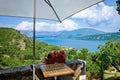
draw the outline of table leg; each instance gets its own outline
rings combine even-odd
[[[56,77],[55,75],[54,80],[57,80],[57,76]]]

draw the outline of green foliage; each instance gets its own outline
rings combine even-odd
[[[18,31],[11,28],[0,28],[0,37],[1,35],[0,40],[0,68],[5,68],[9,67],[10,69],[11,67],[26,66],[32,64],[33,60],[33,41],[29,38],[26,36],[22,34]],[[36,62],[34,63],[39,63],[44,61],[45,54],[51,52],[49,51],[61,49],[61,48],[56,46],[45,44],[47,43],[36,41],[35,44],[36,44],[35,47],[35,54]],[[20,43],[24,43],[25,44],[24,49],[21,49]]]
[[[116,11],[117,9],[119,16],[120,14],[120,0],[118,0],[116,1],[117,5]]]
[[[75,60],[77,58],[75,58],[77,53],[77,49],[73,49],[75,48],[71,49],[65,51],[67,55],[67,60]]]
[[[104,44],[106,45],[101,45],[97,48],[99,48],[101,54],[102,53],[111,54],[120,55],[120,40],[114,39],[108,41]]]
[[[104,67],[106,70],[109,66],[110,68],[110,63],[109,62],[113,63],[117,65],[120,65],[120,58],[118,58],[110,56],[108,55],[120,56],[120,40],[116,40],[115,39],[107,41],[104,45],[101,45],[98,47],[100,51],[100,54],[106,54],[109,56],[105,56],[106,61],[105,59],[104,63]],[[100,56],[99,59],[99,61],[102,60],[102,56]]]
[[[96,55],[96,53],[94,53],[88,52],[88,49],[87,48],[83,48],[79,51],[76,49],[72,49],[66,50],[67,56],[67,60],[74,60],[79,59],[87,61],[86,62],[87,76],[87,77],[91,77],[91,76],[95,75],[95,74],[100,72],[100,67],[97,62],[96,60],[97,60],[98,54]],[[96,56],[96,58],[95,57],[93,61],[93,57],[95,56]],[[94,62],[95,60],[96,62]]]
[[[6,67],[9,68],[7,67],[12,68],[22,66],[26,66],[31,64],[32,62],[32,60],[20,60],[20,59],[13,57],[15,58],[1,58],[0,61],[0,65],[2,65],[2,67],[0,68]]]
[[[104,45],[100,45],[98,46],[99,52],[93,53],[89,52],[87,48],[83,48],[79,51],[75,49],[71,49],[67,51],[65,52],[67,52],[68,60],[72,60],[70,59],[74,60],[78,59],[85,60],[86,62],[87,76],[88,77],[94,76],[95,74],[100,73],[101,69],[101,61],[102,59],[101,54],[105,53],[106,54],[111,54],[118,55],[119,57],[120,53],[120,40],[114,39],[107,41]],[[120,59],[118,58],[109,57],[110,60],[108,61],[110,61],[119,65],[120,63]],[[106,62],[107,60],[105,60],[104,63],[104,68],[106,68],[110,66],[108,62]]]

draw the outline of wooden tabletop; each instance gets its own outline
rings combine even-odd
[[[65,64],[63,63],[58,63],[54,64],[46,64],[48,65],[44,64],[40,66],[40,67],[42,71],[45,78],[49,77],[53,77],[58,76],[67,75],[74,74],[74,71]]]

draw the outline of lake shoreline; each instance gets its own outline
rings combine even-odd
[[[46,42],[46,43],[58,46],[71,48],[75,48],[79,50],[83,48],[87,48],[89,50],[87,51],[94,52],[98,51],[97,47],[100,45],[106,44],[104,43],[107,41],[100,41],[96,40],[98,41],[92,40],[82,40],[70,39],[66,39],[52,38],[36,38],[36,40],[38,40],[42,42]]]

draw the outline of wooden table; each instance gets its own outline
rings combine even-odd
[[[40,66],[40,67],[42,71],[45,78],[50,77],[55,77],[55,80],[56,80],[56,78],[57,76],[68,75],[74,74],[74,71],[65,64],[63,63],[57,63],[55,64],[46,64],[48,65],[44,64]]]

